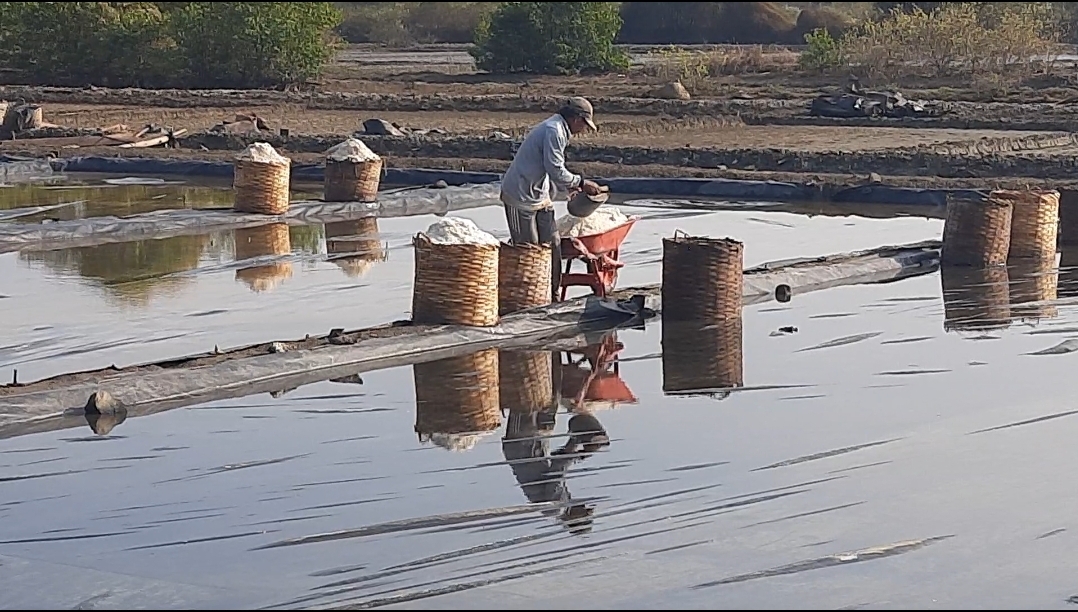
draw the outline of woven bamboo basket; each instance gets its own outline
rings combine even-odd
[[[1065,245],[1061,247],[1060,257],[1058,268],[1057,294],[1058,298],[1063,298],[1078,297],[1078,246]]]
[[[422,440],[427,439],[433,434],[459,434],[494,431],[501,425],[499,391],[499,351],[493,348],[466,355],[413,365],[416,405],[416,417],[415,430]]]
[[[743,386],[743,325],[741,317],[701,324],[684,321],[667,321],[665,314],[661,328],[663,392],[667,394],[721,394],[722,390]]]
[[[412,307],[412,320],[418,324],[454,324],[474,326],[492,326],[498,323],[498,275],[499,245],[476,245],[472,244],[452,245],[434,244],[425,234],[418,234],[413,241],[415,249],[415,268]]]
[[[290,235],[288,225],[283,223],[273,223],[271,224],[234,230],[235,260],[243,260],[269,256],[279,256],[288,255],[291,251]],[[246,283],[251,290],[257,292],[269,291],[284,280],[292,276],[293,271],[291,262],[273,262],[266,264],[244,268],[236,271],[235,276],[237,280]]]
[[[1009,264],[1009,298],[1012,316],[1017,319],[1030,320],[1050,319],[1058,316],[1058,309],[1053,302],[1058,298],[1059,274],[1054,259],[1048,260],[1031,259]]]
[[[538,411],[555,406],[551,353],[544,351],[500,351],[499,363],[500,406],[503,414],[512,411]]]
[[[234,165],[234,182],[235,198],[234,209],[239,212],[272,215],[282,215],[288,211],[290,200],[290,161],[286,157],[284,162],[278,163],[257,162],[249,160],[235,160]]]
[[[324,200],[328,202],[345,202],[349,201],[372,202],[376,200],[381,178],[383,162],[380,158],[361,162],[327,160],[324,179]]]
[[[1009,254],[1012,213],[1013,208],[1010,202],[1001,199],[957,197],[948,196],[941,259],[942,265],[982,267],[1005,265]]]
[[[551,247],[547,245],[514,245],[503,242],[499,248],[498,285],[499,315],[504,315],[529,308],[548,305],[552,302],[551,271]]]
[[[364,275],[375,263],[386,260],[386,251],[380,239],[377,217],[365,217],[358,220],[329,223],[325,224],[326,243],[330,261],[337,265],[350,277],[354,278]]]
[[[1060,192],[1059,215],[1059,231],[1058,242],[1059,246],[1068,245],[1078,245],[1078,190],[1063,190]]]
[[[1028,190],[1024,191],[1002,190],[993,190],[988,198],[1002,200],[1012,205],[1012,215],[1008,261],[1029,259],[1042,260],[1054,260],[1057,249],[1059,218],[1060,192],[1053,190]]]
[[[703,321],[710,322],[728,319],[740,318],[743,295],[743,244],[733,239],[718,239],[675,234],[673,238],[663,240],[662,281],[662,307],[664,320],[679,321]]]
[[[944,306],[944,331],[982,331],[1005,328],[1011,324],[1011,315],[1008,271],[1006,267],[979,268],[962,266],[956,267],[943,266],[940,271]]]

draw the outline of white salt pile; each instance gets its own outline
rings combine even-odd
[[[558,231],[561,237],[576,237],[597,235],[610,230],[627,222],[629,218],[616,207],[607,205],[603,205],[596,209],[592,214],[585,218],[579,218],[567,214],[556,221]]]
[[[270,144],[263,142],[258,142],[250,145],[237,155],[237,159],[259,163],[276,164],[290,163],[289,159],[280,155],[276,151]]]
[[[445,449],[456,452],[462,452],[470,450],[475,447],[481,438],[489,434],[488,432],[477,434],[462,434],[432,433],[424,440]]]
[[[427,237],[435,244],[452,245],[497,245],[501,242],[492,235],[482,230],[472,221],[465,218],[447,217],[436,222],[429,227],[426,232]]]
[[[362,141],[354,138],[350,138],[329,149],[327,153],[327,159],[339,162],[352,162],[357,163],[377,160],[381,158],[366,146]]]

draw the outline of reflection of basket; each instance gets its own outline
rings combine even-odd
[[[1009,250],[1012,213],[1013,207],[1006,200],[948,196],[946,218],[944,227],[941,260],[944,265],[981,267],[1006,264]]]
[[[235,160],[234,165],[234,180],[235,198],[234,209],[240,212],[273,215],[283,215],[289,210],[290,186],[290,161],[286,157],[284,162],[278,163],[257,162],[249,160]]]
[[[1060,256],[1058,278],[1058,297],[1063,298],[1078,297],[1078,245],[1064,245],[1061,249]]]
[[[1007,269],[1003,267],[980,268],[943,266],[940,271],[944,305],[944,331],[982,331],[1007,327],[1011,323],[1010,301]]]
[[[455,324],[477,326],[492,326],[498,322],[498,271],[499,245],[456,244],[448,245],[432,243],[425,234],[418,234],[413,241],[415,249],[415,269],[412,308],[412,320],[418,324]]]
[[[552,361],[551,353],[544,351],[501,351],[499,358],[500,405],[503,412],[518,411],[537,411],[549,408],[554,404],[553,396]]]
[[[1012,316],[1021,319],[1038,319],[1053,318],[1059,314],[1054,302],[1057,298],[1059,276],[1053,260],[1027,260],[1009,265],[1009,298]]]
[[[328,202],[341,202],[348,201],[371,202],[376,200],[381,177],[383,162],[380,158],[361,162],[327,160],[324,179],[324,200]]]
[[[742,319],[738,317],[704,325],[696,323],[667,320],[664,316],[661,328],[663,392],[669,394],[715,393],[728,388],[743,386],[743,332]]]
[[[499,280],[498,285],[499,313],[503,315],[529,308],[551,304],[552,280],[551,282],[552,251],[549,245],[513,245],[503,242],[499,248]]]
[[[1078,190],[1063,190],[1060,195],[1059,212],[1060,221],[1059,228],[1059,245],[1078,245]]]
[[[239,261],[261,257],[288,255],[291,251],[290,237],[288,225],[283,223],[275,223],[266,225],[234,230],[235,259]],[[254,291],[258,292],[270,290],[283,280],[292,276],[292,266],[290,262],[275,262],[267,264],[249,267],[237,270],[235,277],[246,284]]]
[[[413,364],[413,370],[417,413],[415,429],[420,436],[429,438],[431,434],[454,434],[492,431],[500,427],[501,419],[499,400],[499,351],[492,348],[468,355],[443,359],[431,362]]]
[[[662,307],[664,320],[683,321],[715,321],[727,319],[740,318],[743,298],[743,244],[732,239],[720,239],[676,235],[671,239],[663,239],[662,282]]]
[[[337,265],[350,277],[357,277],[365,273],[376,262],[384,260],[385,256],[383,246],[379,237],[378,221],[377,217],[366,217],[359,220],[325,223],[327,253],[331,255],[347,255],[340,257],[331,257],[330,260]]]
[[[1036,190],[1024,191],[996,190],[991,192],[990,198],[1009,202],[1012,207],[1012,214],[1009,251],[1009,259],[1027,259],[1048,260],[1055,258],[1059,220],[1059,210],[1060,192],[1053,190]]]

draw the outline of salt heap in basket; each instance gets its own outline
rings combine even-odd
[[[568,214],[559,218],[556,223],[559,235],[564,238],[576,238],[601,234],[628,222],[628,217],[621,212],[619,208],[608,205],[598,207],[589,217],[579,218]]]
[[[380,160],[381,158],[364,144],[361,140],[354,138],[349,138],[333,147],[327,151],[327,159],[339,162],[352,162],[356,163]]]
[[[465,218],[447,217],[434,223],[427,229],[426,234],[432,243],[444,245],[499,245],[500,241],[492,235],[482,230],[472,221]]]
[[[246,161],[269,164],[291,164],[289,159],[280,155],[269,143],[263,142],[257,142],[250,145],[238,154],[235,159]]]

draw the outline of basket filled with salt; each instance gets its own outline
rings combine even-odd
[[[476,326],[492,326],[497,324],[499,316],[498,279],[500,240],[477,227],[471,220],[455,217],[447,217],[429,226],[428,231],[416,235],[413,241],[415,252],[415,268],[412,307],[412,321],[417,324],[452,324]]]
[[[259,142],[251,145],[238,154],[234,162],[234,180],[235,198],[234,209],[239,212],[272,215],[282,215],[288,211],[290,199],[290,173],[291,159],[281,156],[269,143]]]
[[[328,202],[343,202],[348,201],[371,202],[376,200],[383,167],[383,160],[361,141],[354,138],[349,138],[327,151],[324,185],[324,200]]]

